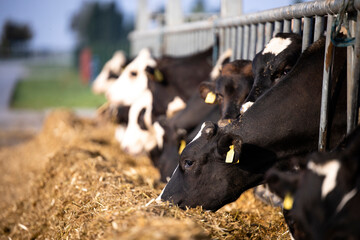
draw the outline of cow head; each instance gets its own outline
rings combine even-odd
[[[247,105],[240,111],[245,112],[247,108],[251,106],[249,102],[253,103],[259,97],[267,90],[279,82],[282,77],[290,71],[297,61],[301,53],[302,43],[301,36],[293,33],[279,33],[274,36],[261,52],[257,53],[253,61],[254,84],[246,100]]]
[[[119,77],[120,76],[124,66],[126,62],[126,58],[123,52],[121,51],[116,51],[113,56],[104,66],[102,70],[92,84],[92,91],[96,94],[104,94],[109,88]]]
[[[130,105],[138,99],[144,92],[148,87],[148,78],[146,68],[150,66],[154,68],[156,65],[156,61],[152,58],[149,50],[145,48],[141,50],[136,58],[130,63],[126,67],[123,71],[121,75],[111,86],[108,90],[106,94],[107,99],[111,103],[125,105]]]
[[[241,154],[243,146],[240,140],[236,140],[229,134],[224,134],[223,130],[213,123],[209,122],[205,122],[196,136],[185,148],[180,157],[179,163],[170,180],[157,200],[167,200],[178,205],[182,208],[201,206],[205,209],[215,211],[226,204],[236,200],[242,192],[258,184],[262,179],[262,174],[260,170],[258,173],[252,173],[239,166],[242,164],[237,164]],[[233,146],[233,158],[227,156],[231,146]]]
[[[208,102],[209,94],[213,93],[215,98],[213,102],[210,101],[209,103],[217,103],[221,104],[222,119],[235,119],[239,114],[239,110],[241,106],[246,98],[252,86],[253,82],[253,75],[252,70],[251,61],[243,60],[235,60],[235,61],[228,63],[223,66],[219,76],[214,82],[203,82],[200,86],[200,92],[205,101]]]
[[[360,180],[360,159],[359,154],[360,138],[357,138],[345,151],[339,150],[329,153],[315,153],[308,156],[306,167],[297,173],[287,173],[272,169],[267,172],[266,177],[268,183],[271,189],[284,198],[284,208],[290,211],[290,215],[295,223],[294,230],[294,235],[295,239],[358,239],[360,232],[357,226],[360,222],[360,208],[358,205],[360,198],[359,194],[360,188],[359,184]]]
[[[154,124],[152,121],[152,103],[153,99],[150,90],[146,90],[140,98],[131,105],[129,112],[129,119],[127,127],[124,134],[123,139],[121,146],[126,152],[133,155],[137,155],[141,153],[148,152],[156,146],[162,146],[163,130],[159,124],[155,122]]]

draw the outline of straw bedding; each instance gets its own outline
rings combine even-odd
[[[130,157],[122,152],[113,137],[114,126],[100,121],[79,118],[67,111],[59,110],[52,113],[45,122],[42,132],[28,142],[12,147],[0,148],[0,239],[7,239],[175,239],[289,239],[289,234],[280,209],[269,206],[254,198],[251,189],[242,195],[239,200],[224,207],[215,213],[202,210],[201,208],[182,210],[168,203],[158,204],[153,201],[160,193],[165,184],[159,182],[159,174],[147,157]]]

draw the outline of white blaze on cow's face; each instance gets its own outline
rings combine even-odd
[[[267,53],[270,53],[275,55],[276,56],[288,47],[291,43],[292,42],[290,38],[285,38],[275,37],[277,38],[272,38],[269,42],[265,47],[262,53],[263,55]]]
[[[92,91],[96,94],[104,94],[120,75],[121,74],[122,66],[125,64],[126,60],[124,53],[121,51],[116,51],[113,56],[104,66],[102,70],[92,84]]]
[[[197,134],[194,138],[188,145],[195,141],[199,138],[201,137],[202,130],[203,130],[206,125],[205,121],[201,126],[201,128]]]
[[[157,146],[162,149],[163,145],[163,137],[165,132],[158,122],[152,124],[152,120],[151,116],[153,99],[152,94],[150,90],[146,90],[140,98],[131,105],[129,112],[129,119],[127,127],[122,141],[121,146],[125,151],[132,155],[137,155],[143,153],[149,152]],[[143,109],[145,109],[144,120],[145,125],[147,129],[146,130],[142,129],[138,123],[139,115]]]
[[[325,177],[323,181],[321,191],[321,195],[322,199],[326,199],[325,198],[336,186],[336,180],[338,172],[340,168],[340,163],[338,160],[334,159],[324,164],[317,164],[312,161],[308,162],[307,168],[312,171],[316,174],[320,176],[324,176]]]
[[[147,66],[154,67],[156,66],[156,61],[152,58],[149,50],[145,48],[141,50],[137,57],[129,64],[126,67],[123,71],[121,75],[113,84],[108,90],[106,95],[109,102],[111,103],[124,105],[128,106],[130,105],[143,95],[148,86],[148,80],[147,75],[145,70]]]

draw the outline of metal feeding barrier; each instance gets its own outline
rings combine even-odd
[[[325,57],[324,61],[320,124],[319,131],[319,150],[323,152],[327,148],[329,96],[330,92],[331,64],[325,64],[329,60],[332,64],[332,50],[333,46],[347,47],[347,133],[355,128],[358,123],[358,109],[359,77],[360,65],[359,61],[360,55],[360,0],[327,0],[302,3],[241,16],[224,18],[215,18],[203,21],[193,22],[170,27],[166,26],[151,30],[135,31],[129,35],[132,45],[131,51],[134,56],[143,47],[151,48],[155,56],[168,55],[181,56],[196,53],[213,46],[214,50],[213,60],[217,59],[218,55],[230,47],[233,51],[232,59],[247,59],[252,60],[257,52],[261,51],[273,36],[279,32],[290,32],[302,34],[302,50],[304,50],[311,44],[325,34],[326,36]],[[341,28],[345,28],[347,33],[347,39],[336,39],[336,33]]]

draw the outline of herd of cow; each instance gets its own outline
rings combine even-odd
[[[115,136],[123,150],[132,155],[147,154],[161,173],[161,180],[168,183],[156,201],[169,201],[181,208],[201,206],[205,209],[214,211],[235,200],[245,191],[266,182],[272,191],[284,200],[284,216],[294,239],[360,239],[360,233],[360,168],[360,129],[356,128],[351,134],[346,135],[346,48],[335,48],[330,44],[333,60],[330,83],[331,99],[329,105],[328,152],[317,152],[325,49],[325,38],[321,37],[302,53],[302,37],[293,33],[278,33],[252,61],[238,60],[230,61],[232,51],[228,50],[220,56],[214,67],[212,61],[212,48],[190,56],[153,58],[148,48],[141,50],[137,57],[127,62],[123,54],[117,52],[105,66],[93,85],[94,92],[106,94],[109,106],[103,113],[114,117],[118,125]]]

